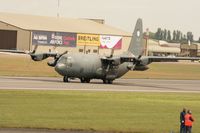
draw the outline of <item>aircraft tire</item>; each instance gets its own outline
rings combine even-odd
[[[90,79],[86,78],[80,78],[82,84],[83,83],[90,83]]]
[[[85,79],[84,78],[80,78],[81,83],[85,83]]]
[[[107,82],[107,80],[105,79],[103,79],[103,83],[106,84]]]
[[[112,84],[113,82],[113,80],[103,79],[103,83],[106,84]]]
[[[67,76],[64,76],[63,78],[63,82],[69,82],[69,80]]]
[[[112,84],[114,82],[112,80],[108,80],[108,84]]]
[[[90,79],[85,79],[86,83],[90,83]]]

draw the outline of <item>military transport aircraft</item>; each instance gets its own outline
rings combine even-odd
[[[63,76],[63,81],[65,82],[69,82],[69,79],[79,78],[82,83],[89,83],[91,79],[99,79],[103,80],[103,83],[108,84],[112,84],[113,80],[119,78],[125,74],[130,70],[135,71],[143,71],[148,69],[147,65],[153,62],[168,61],[168,62],[180,60],[199,60],[200,58],[192,57],[169,57],[147,56],[142,56],[144,50],[143,49],[143,32],[142,19],[138,19],[134,30],[128,50],[122,54],[117,56],[113,56],[113,51],[110,56],[101,56],[97,54],[70,53],[66,52],[62,53],[63,54],[55,53],[40,53],[36,54],[35,51],[36,53],[37,45],[35,48],[32,52],[28,53],[34,61],[40,61],[45,59],[49,57],[54,57],[54,60],[48,62],[48,65],[54,67],[56,72]]]

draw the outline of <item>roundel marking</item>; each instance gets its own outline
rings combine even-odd
[[[140,32],[141,31],[137,30],[137,37],[140,37]]]

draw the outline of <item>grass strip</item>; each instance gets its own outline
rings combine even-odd
[[[0,127],[37,128],[62,129],[71,129],[91,131],[103,131],[122,132],[145,133],[159,133],[163,132],[168,133],[172,131],[178,133],[179,129],[179,113],[183,107],[189,108],[191,109],[196,120],[193,127],[193,132],[198,132],[200,129],[198,118],[200,118],[200,98],[199,94],[191,93],[155,93],[125,92],[96,92],[74,91],[41,91],[19,90],[0,90]]]

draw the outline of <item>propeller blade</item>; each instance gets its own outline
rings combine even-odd
[[[68,51],[66,51],[64,52],[59,56],[61,56],[68,53]]]
[[[110,58],[112,58],[114,53],[114,49],[112,47],[111,52]]]
[[[32,52],[30,53],[34,54],[36,51],[38,47],[38,45],[35,45],[35,46]]]

